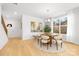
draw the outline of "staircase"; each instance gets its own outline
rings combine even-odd
[[[0,49],[2,49],[8,41],[7,32],[7,28],[6,30],[5,24],[2,18],[0,20],[1,20],[0,25]]]
[[[1,23],[7,35],[7,30],[3,17],[1,15]]]

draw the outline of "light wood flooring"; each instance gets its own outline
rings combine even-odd
[[[4,48],[0,50],[0,56],[78,56],[79,54],[79,46],[71,43],[65,42],[64,43],[67,48],[66,47],[65,51],[61,52],[47,52],[39,49],[34,45],[35,41],[32,39],[28,40],[14,39],[9,39],[9,41],[5,46]]]

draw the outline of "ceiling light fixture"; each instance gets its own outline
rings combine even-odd
[[[15,10],[14,15],[17,15],[17,12]]]

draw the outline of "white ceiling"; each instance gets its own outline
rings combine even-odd
[[[74,9],[75,8],[79,7],[79,3],[20,3],[16,5],[17,4],[10,4],[6,3],[8,4],[2,4],[2,8],[3,10],[1,11],[8,13],[12,13],[13,14],[15,12],[22,13],[32,16],[37,17],[44,18],[48,16],[52,17],[56,17],[64,14],[70,10]]]

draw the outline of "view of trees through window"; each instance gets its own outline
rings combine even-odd
[[[66,34],[67,32],[67,17],[62,17],[64,18],[56,19],[53,21],[53,33],[57,33]]]

